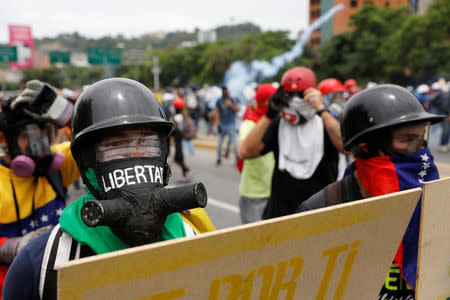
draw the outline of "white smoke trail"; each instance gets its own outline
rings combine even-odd
[[[312,32],[319,28],[332,17],[335,13],[344,8],[344,4],[338,4],[333,7],[324,15],[311,24],[307,29],[305,29],[296,43],[290,50],[278,56],[272,58],[270,62],[257,60],[254,60],[248,65],[241,60],[233,62],[227,71],[224,78],[224,83],[228,88],[232,97],[237,97],[243,100],[242,93],[244,87],[258,79],[261,80],[275,76],[281,68],[303,54],[304,48]]]

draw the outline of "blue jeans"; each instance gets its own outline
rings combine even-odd
[[[182,142],[183,152],[192,155],[190,156],[194,156],[196,153],[194,145],[192,141],[193,140],[188,140],[182,139]]]
[[[450,123],[445,120],[441,123],[442,129],[440,144],[442,146],[444,146],[448,144],[450,137]]]
[[[228,140],[226,148],[226,154],[228,155],[230,152],[230,147],[232,143],[234,151],[234,153],[237,161],[237,147],[236,130],[234,124],[233,125],[225,126],[221,126],[221,133],[219,133],[218,143],[217,150],[217,160],[221,162],[222,154],[222,147],[223,141],[225,136],[228,136]]]
[[[268,198],[249,198],[241,195],[239,203],[240,209],[240,215],[242,223],[245,224],[262,220],[262,215],[267,203]]]

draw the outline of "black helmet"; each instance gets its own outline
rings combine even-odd
[[[80,142],[85,138],[105,129],[135,125],[150,125],[160,127],[169,135],[174,128],[173,122],[168,121],[157,99],[149,89],[140,83],[131,79],[119,78],[112,78],[99,81],[88,88],[81,94],[75,105],[72,118],[72,151],[76,150],[79,146]]]
[[[405,88],[391,84],[385,84],[364,90],[354,95],[347,103],[342,111],[340,125],[343,144],[345,150],[351,150],[352,146],[358,143],[363,142],[365,138],[383,129],[401,126],[419,122],[427,122],[436,123],[441,121],[447,117],[444,116],[431,114],[426,111],[418,99]]]
[[[174,128],[174,124],[167,119],[157,99],[149,89],[140,83],[131,79],[119,78],[110,78],[98,82],[88,87],[79,97],[74,107],[72,118],[71,146],[72,154],[80,170],[84,182],[88,184],[85,172],[95,164],[95,151],[92,145],[100,136],[104,132],[114,128],[120,128],[138,125],[150,125],[154,128],[161,134],[161,138],[166,140],[163,147],[167,149],[167,141]],[[165,161],[167,153],[164,158]]]

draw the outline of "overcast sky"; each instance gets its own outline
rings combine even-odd
[[[309,0],[225,0],[221,1],[209,0],[121,0],[73,0],[69,1],[59,0],[2,0],[0,6],[0,43],[7,43],[9,39],[8,24],[21,25],[32,25],[32,35],[37,38],[48,37],[54,37],[60,33],[70,33],[76,31],[80,34],[89,37],[98,37],[122,33],[127,37],[135,37],[147,32],[184,30],[192,31],[197,27],[203,30],[214,28],[220,25],[241,23],[248,21],[260,26],[264,30],[287,30],[294,34],[308,25],[308,18]]]

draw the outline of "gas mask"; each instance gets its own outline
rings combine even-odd
[[[48,138],[45,133],[43,133],[38,125],[34,123],[29,123],[18,129],[18,135],[14,136],[15,140],[9,150],[11,154],[14,157],[11,163],[11,168],[15,174],[21,177],[40,176],[45,176],[48,171],[57,172],[60,168],[64,160],[65,155],[60,152],[56,152],[52,153],[50,149]],[[22,147],[26,146],[24,154]]]
[[[304,123],[311,119],[316,115],[316,111],[307,103],[302,100],[303,96],[303,92],[298,92],[290,99],[288,107],[284,108],[281,112],[283,119],[293,125],[303,124]]]
[[[92,227],[97,226],[109,226],[113,233],[130,246],[142,245],[154,242],[159,236],[168,214],[177,211],[188,209],[183,206],[173,204],[173,199],[178,200],[182,193],[173,193],[169,195],[164,187],[168,182],[170,174],[170,169],[166,163],[167,153],[167,143],[162,140],[164,136],[145,128],[131,128],[120,131],[116,136],[110,136],[104,139],[96,145],[96,166],[94,170],[102,191],[101,200],[94,200],[86,202],[82,208],[81,215],[85,224]]]

